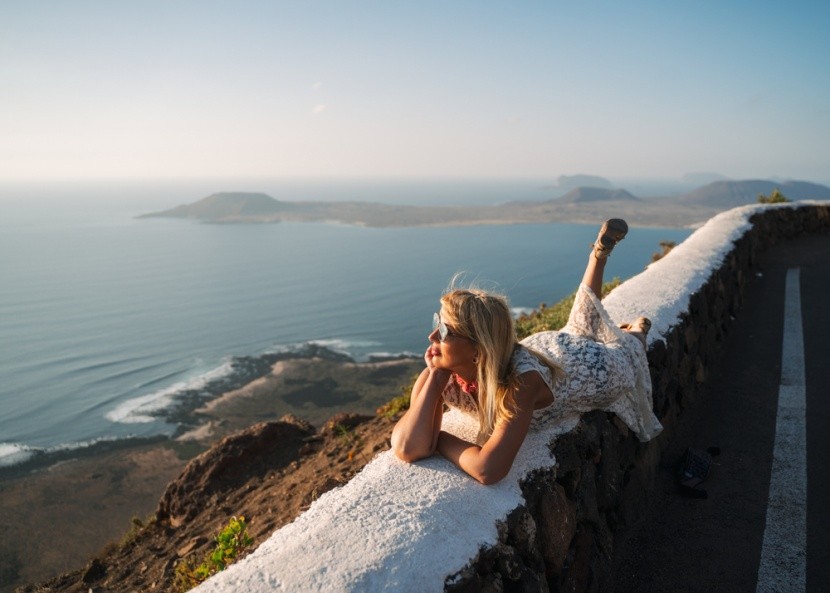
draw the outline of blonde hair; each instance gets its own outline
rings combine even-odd
[[[512,317],[506,297],[474,288],[452,288],[441,297],[443,320],[456,332],[474,341],[478,350],[477,371],[478,393],[478,414],[480,423],[479,442],[489,437],[498,422],[510,420],[514,415],[516,408],[515,394],[521,386],[521,381],[510,363],[516,348],[521,347],[517,340]],[[560,366],[540,353],[526,347],[526,349],[550,370],[554,382],[565,373]]]

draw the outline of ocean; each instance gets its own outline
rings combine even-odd
[[[379,229],[333,224],[213,225],[181,220],[135,219],[138,214],[175,206],[227,188],[203,181],[172,184],[100,184],[93,186],[2,186],[0,195],[0,467],[21,463],[35,454],[84,447],[100,441],[173,434],[176,426],[163,414],[183,391],[198,389],[234,371],[234,359],[291,349],[313,342],[363,361],[374,355],[422,354],[441,292],[458,271],[482,287],[506,293],[516,311],[554,302],[574,290],[581,277],[587,252],[602,219],[613,214],[597,212],[598,225],[548,224]],[[333,183],[315,193],[312,185],[262,189],[278,199],[289,199],[292,191],[306,199],[371,199],[396,203],[490,203],[539,196],[539,183],[491,187],[484,183],[422,184],[419,198],[409,185],[386,182],[338,193]],[[642,270],[663,239],[680,242],[692,232],[687,229],[634,228],[614,253],[607,269],[608,277],[628,278]]]

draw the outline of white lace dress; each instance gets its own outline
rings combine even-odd
[[[547,423],[560,421],[593,410],[600,409],[613,412],[644,442],[654,438],[663,428],[653,412],[652,391],[646,355],[640,341],[615,325],[599,300],[590,288],[583,284],[579,288],[567,325],[559,331],[538,332],[522,340],[521,345],[536,350],[558,363],[565,371],[565,377],[554,383],[548,370],[524,348],[518,347],[511,361],[518,375],[532,370],[539,372],[554,395],[554,403],[535,412],[531,429],[537,429]],[[454,381],[449,383],[443,394],[445,403],[477,418],[477,404],[474,397],[464,391]]]

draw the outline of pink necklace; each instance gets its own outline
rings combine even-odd
[[[458,375],[454,374],[454,378],[459,387],[464,391],[472,395],[477,396],[478,392],[478,384],[476,380],[471,381],[467,382]]]

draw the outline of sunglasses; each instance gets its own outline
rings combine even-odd
[[[441,319],[439,313],[435,312],[433,316],[433,329],[437,329],[439,333],[439,338],[441,343],[445,342],[448,336],[465,337],[451,331],[447,326]]]

